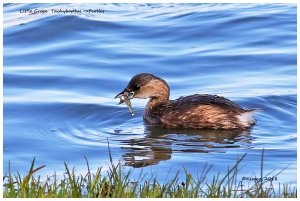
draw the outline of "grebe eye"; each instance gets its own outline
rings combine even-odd
[[[133,91],[134,89],[135,91],[140,89],[140,85],[136,85],[133,87]]]

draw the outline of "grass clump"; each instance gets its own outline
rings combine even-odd
[[[153,176],[147,181],[141,170],[139,179],[132,181],[130,178],[132,171],[125,171],[120,162],[114,164],[110,155],[110,160],[109,169],[106,174],[102,174],[102,168],[98,168],[96,172],[92,173],[87,159],[85,158],[87,166],[87,173],[84,175],[76,175],[74,168],[71,170],[65,162],[65,173],[63,178],[58,179],[55,173],[52,177],[48,176],[43,181],[40,176],[36,176],[36,172],[45,167],[44,165],[34,169],[35,162],[34,158],[27,174],[23,179],[19,173],[12,175],[9,164],[9,171],[3,178],[4,183],[3,190],[3,196],[6,198],[76,198],[80,197],[95,198],[195,198],[200,197],[229,198],[236,197],[234,198],[252,197],[256,198],[261,197],[280,197],[284,198],[291,197],[297,197],[297,188],[284,184],[279,184],[279,190],[274,190],[272,182],[265,182],[261,179],[260,181],[255,181],[253,185],[246,189],[243,189],[243,182],[238,180],[238,164],[245,158],[246,154],[240,158],[232,168],[228,168],[227,174],[222,177],[218,174],[213,177],[212,181],[208,184],[206,176],[213,166],[205,165],[201,173],[200,177],[195,178],[184,168],[185,177],[184,181],[179,179],[179,170],[176,174],[170,181],[161,183],[157,181],[157,177]],[[261,178],[263,178],[263,169],[264,151],[263,149],[261,164]],[[281,170],[277,175],[282,172]]]

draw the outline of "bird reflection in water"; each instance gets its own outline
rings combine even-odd
[[[159,162],[171,159],[172,153],[184,152],[197,153],[226,152],[226,149],[231,148],[251,148],[252,138],[250,129],[246,130],[223,130],[203,129],[199,130],[195,129],[169,129],[149,126],[145,126],[145,131],[146,135],[144,138],[123,140],[121,142],[122,148],[126,153],[122,155],[125,161],[125,165],[135,167],[141,167],[158,164]]]

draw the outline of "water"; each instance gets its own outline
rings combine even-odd
[[[193,175],[199,174],[206,163],[213,165],[210,175],[225,174],[228,166],[234,165],[237,159],[247,152],[246,157],[241,164],[240,175],[250,177],[260,174],[261,149],[265,148],[265,174],[275,169],[279,171],[288,165],[287,169],[278,176],[278,182],[296,184],[296,106],[296,4],[4,4],[4,172],[8,171],[8,160],[12,170],[25,174],[30,166],[31,161],[35,156],[37,165],[47,165],[39,174],[46,174],[63,171],[63,161],[76,168],[76,172],[86,172],[84,157],[87,156],[93,171],[99,166],[105,166],[109,160],[108,141],[114,162],[120,159],[127,169],[134,168],[134,176],[138,176],[140,167],[144,166],[144,173],[156,173],[161,181],[165,179],[167,171],[172,175],[186,167]],[[152,73],[166,80],[171,88],[171,99],[198,93],[206,93],[222,95],[233,100],[245,108],[258,108],[259,112],[254,116],[258,123],[252,129],[238,132],[229,131],[164,129],[146,126],[143,121],[142,116],[147,100],[132,100],[136,115],[132,117],[125,105],[117,105],[118,101],[113,97],[122,90],[133,75],[142,72]],[[20,13],[20,9],[45,9],[49,10],[54,9],[102,9],[105,13],[59,14],[36,14]]]

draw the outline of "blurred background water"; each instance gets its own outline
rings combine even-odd
[[[296,4],[4,4],[4,173],[8,171],[8,161],[10,161],[12,171],[18,171],[23,174],[28,170],[32,159],[36,157],[37,165],[47,165],[39,174],[45,174],[63,171],[63,161],[76,168],[77,172],[86,172],[84,156],[88,159],[93,171],[99,166],[106,166],[109,160],[108,141],[114,161],[121,160],[127,169],[135,168],[134,173],[139,174],[140,167],[145,166],[143,172],[155,172],[161,180],[165,179],[167,171],[171,177],[185,166],[188,171],[195,175],[201,171],[206,163],[213,165],[210,175],[225,174],[228,166],[233,166],[238,158],[247,153],[246,157],[241,164],[240,175],[249,177],[260,174],[261,149],[265,148],[265,173],[275,170],[280,170],[289,165],[287,169],[278,176],[278,182],[296,184],[296,148],[297,119],[296,106],[297,99],[296,88]],[[136,115],[132,117],[125,105],[118,105],[114,96],[123,89],[132,76],[142,72],[152,73],[166,80],[171,88],[171,99],[198,93],[207,93],[220,95],[232,99],[244,108],[260,108],[255,117],[257,124],[252,129],[239,132],[228,131],[164,129],[144,126],[142,116],[147,100],[132,100]],[[68,14],[58,13],[51,13],[51,9],[73,10],[100,9],[105,12]],[[28,9],[49,10],[46,14],[33,14],[19,12]]]

